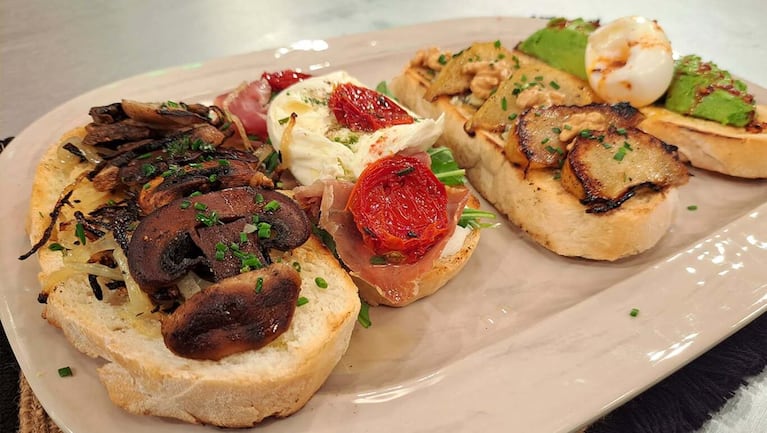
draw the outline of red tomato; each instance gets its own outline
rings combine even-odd
[[[338,122],[342,125],[354,131],[372,132],[388,126],[413,123],[414,119],[401,107],[382,94],[374,90],[357,86],[351,83],[344,83],[335,87],[328,101],[328,105]]]
[[[273,73],[265,72],[263,73],[261,78],[266,80],[271,87],[273,93],[278,92],[298,82],[311,77],[311,75],[290,70],[282,70],[284,71],[272,72]]]
[[[347,206],[363,239],[365,244],[389,263],[412,263],[417,261],[448,232],[447,194],[444,185],[434,176],[429,167],[415,158],[395,155],[377,161],[368,166],[361,174],[351,193]]]

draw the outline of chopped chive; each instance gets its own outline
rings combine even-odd
[[[550,130],[556,134],[560,134],[561,132],[561,128],[557,127],[554,127]]]
[[[369,315],[369,305],[363,300],[361,300],[361,307],[358,314],[358,322],[361,326],[365,328],[369,328],[372,324]]]
[[[216,181],[218,178],[218,176],[214,173],[209,176],[208,179],[211,183]]]
[[[308,303],[310,301],[305,297],[299,297],[297,300],[296,305],[299,307],[304,305]]]
[[[257,230],[259,239],[267,239],[271,237],[271,225],[268,223],[261,222],[257,224]]]
[[[568,124],[564,124],[563,127],[566,130],[572,130],[572,126]]]
[[[616,131],[616,133],[620,135],[625,136],[627,135],[627,132],[625,128],[617,128]]]
[[[632,308],[629,314],[630,314],[631,317],[637,317],[637,316],[639,313],[639,309],[636,308]]]
[[[402,169],[396,172],[396,175],[399,176],[403,176],[408,174],[414,171],[416,167],[410,166],[407,167]]]
[[[207,205],[203,204],[205,203],[195,202],[194,205],[194,209],[199,211],[203,211],[207,209]]]
[[[508,116],[508,120],[512,121],[516,119],[518,116],[518,114],[517,113],[513,113]]]
[[[216,251],[215,254],[215,260],[219,261],[223,261],[225,258],[225,252],[223,251]]]
[[[508,107],[507,100],[505,96],[501,98],[501,106],[502,110],[506,111]]]
[[[281,125],[283,125],[289,121],[290,117],[290,116],[286,117],[285,117],[278,120],[278,123]]]
[[[295,261],[292,264],[293,268],[298,272],[301,272],[301,266],[299,262]]]
[[[247,233],[243,232],[241,232],[240,235],[240,243],[246,243],[248,239],[247,238]]]
[[[140,160],[149,158],[153,155],[150,153],[145,153],[135,158]]]
[[[58,243],[53,243],[48,246],[49,250],[54,251],[61,251],[65,250],[65,247]]]
[[[496,40],[494,43],[494,47],[496,48],[500,48],[501,47],[501,43],[500,40]]]
[[[439,64],[443,65],[447,64],[447,59],[445,55],[443,54],[441,54],[438,58],[438,60]]]
[[[534,78],[535,81],[542,81],[544,77],[540,75],[536,76]]]
[[[370,257],[370,264],[375,265],[383,265],[387,264],[387,260],[385,256],[379,255],[375,255]]]
[[[262,277],[258,277],[256,281],[255,290],[256,293],[261,293],[263,288],[263,279]]]
[[[276,211],[280,209],[280,203],[275,200],[271,200],[271,201],[267,203],[264,207],[265,212],[266,211]]]
[[[257,193],[255,197],[255,202],[258,203],[263,203],[264,199],[263,195],[261,193]]]
[[[68,366],[57,369],[59,370],[58,371],[58,375],[63,378],[64,377],[72,376],[73,374],[72,369]]]
[[[694,211],[698,209],[698,206],[696,205],[689,205],[688,207],[687,205],[687,210],[692,211]]]
[[[76,225],[75,232],[76,237],[79,239],[82,245],[85,245],[87,240],[85,234],[84,228],[82,224],[78,222]]]
[[[547,137],[545,138],[541,141],[541,144],[545,144],[549,142],[551,138]]]
[[[324,278],[320,277],[316,277],[315,280],[316,285],[319,287],[324,289],[328,287],[328,283],[327,282]]]
[[[591,130],[587,129],[585,129],[580,131],[580,136],[584,138],[591,138],[592,136]]]
[[[560,85],[555,81],[550,81],[549,86],[556,90],[560,89]]]
[[[614,154],[613,159],[617,161],[622,161],[624,158],[626,154],[626,148],[624,147],[620,147],[617,152]]]
[[[202,195],[202,192],[198,191],[195,191],[188,196],[191,198],[195,197],[197,196]]]
[[[191,202],[188,200],[183,200],[180,206],[182,209],[186,209],[190,207],[191,206]]]

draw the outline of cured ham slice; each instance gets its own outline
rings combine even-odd
[[[303,203],[316,202],[321,187],[321,201],[319,226],[328,232],[334,239],[338,256],[350,270],[352,275],[359,278],[376,287],[380,294],[395,304],[415,296],[416,282],[419,277],[432,269],[453,233],[470,194],[466,188],[447,188],[448,201],[447,210],[450,230],[418,261],[411,264],[393,264],[375,265],[376,254],[364,244],[362,237],[355,224],[351,213],[346,208],[354,183],[327,179],[296,191],[296,199]]]
[[[232,92],[220,95],[215,98],[214,104],[222,109],[228,114],[235,116],[240,125],[248,135],[254,135],[262,138],[267,136],[266,114],[269,101],[273,90],[266,79],[260,79],[248,83],[244,83]]]

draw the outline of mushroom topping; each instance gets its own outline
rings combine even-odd
[[[294,314],[302,280],[296,270],[286,264],[273,264],[268,267],[229,278],[190,297],[162,322],[161,331],[166,345],[171,351],[180,356],[195,359],[217,360],[239,352],[258,349],[270,343],[288,329]]]
[[[152,129],[147,126],[128,119],[120,122],[99,124],[93,123],[86,125],[86,135],[83,139],[83,145],[96,146],[115,147],[123,143],[151,138],[156,136]]]
[[[143,187],[139,194],[138,203],[144,213],[148,214],[172,201],[197,191],[206,192],[233,187],[251,185],[250,179],[257,177],[258,167],[257,163],[234,160],[219,159],[198,163],[193,163],[182,166],[172,164],[159,176],[155,177]]]
[[[145,164],[176,159],[187,162],[192,155],[200,156],[203,152],[212,152],[225,138],[223,134],[212,126],[206,125],[174,133],[158,139],[136,141],[120,147],[115,154],[108,156],[88,174],[88,178],[92,180],[97,190],[102,191],[112,190],[121,184],[120,168],[129,164],[133,161],[143,167]],[[150,156],[155,159],[149,161]],[[146,175],[155,174],[153,172]]]
[[[199,229],[229,223],[241,219],[267,225],[268,229],[259,234],[257,239],[263,251],[273,248],[284,251],[300,246],[308,239],[311,229],[307,216],[293,200],[276,191],[246,187],[237,187],[188,198],[177,199],[153,212],[142,220],[134,232],[129,244],[128,253],[129,268],[134,279],[145,292],[151,295],[165,287],[170,287],[190,269],[203,265],[211,269],[213,265],[203,252],[206,246],[200,239],[207,234],[217,235],[221,233]],[[215,239],[214,245],[220,242],[226,245],[240,242],[239,233],[236,239]],[[244,269],[248,256],[244,255],[240,258]]]
[[[99,124],[106,124],[118,122],[127,118],[127,116],[123,110],[120,103],[115,103],[104,106],[97,106],[93,107],[89,110],[89,114],[92,118],[94,123]]]
[[[625,129],[636,125],[643,119],[643,115],[636,109],[627,104],[608,105],[604,104],[591,104],[584,106],[567,105],[569,106],[558,105],[542,108],[533,108],[525,110],[518,118],[509,135],[505,148],[506,155],[509,160],[528,169],[533,169],[546,167],[557,168],[561,166],[567,154],[569,142],[584,131],[584,136],[590,135],[592,131],[606,130],[610,127]],[[595,137],[602,134],[594,132]]]
[[[124,99],[121,103],[122,109],[128,117],[137,121],[152,124],[156,126],[165,126],[170,127],[189,126],[197,124],[211,123],[210,112],[210,108],[200,104],[187,104],[180,102],[147,103]]]
[[[606,212],[616,208],[633,196],[641,189],[646,188],[657,191],[685,184],[688,180],[689,175],[683,163],[679,161],[676,147],[665,143],[658,139],[635,128],[612,128],[607,131],[600,131],[598,136],[579,135],[575,140],[572,149],[568,154],[561,172],[562,186],[587,206],[587,212],[594,213]]]

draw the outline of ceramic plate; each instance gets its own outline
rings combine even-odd
[[[655,248],[637,257],[609,264],[559,257],[535,245],[508,223],[483,233],[481,243],[465,270],[437,294],[404,309],[372,309],[373,327],[356,329],[350,348],[320,392],[300,412],[284,420],[269,421],[258,429],[265,433],[308,431],[424,432],[431,431],[569,431],[585,425],[685,364],[760,314],[767,300],[767,282],[763,269],[767,261],[767,182],[741,181],[694,171],[695,176],[680,191],[681,199],[673,228]],[[60,332],[40,318],[36,260],[18,261],[17,257],[29,247],[23,228],[34,169],[42,151],[68,129],[88,121],[88,108],[122,99],[210,101],[216,94],[259,76],[263,71],[297,67],[316,74],[344,68],[371,86],[396,75],[418,49],[433,45],[456,51],[474,41],[502,40],[509,47],[542,25],[541,20],[509,18],[479,18],[434,23],[322,41],[299,41],[289,47],[152,72],[97,89],[58,107],[28,127],[0,157],[0,189],[3,193],[0,257],[4,275],[0,287],[0,312],[9,340],[34,391],[55,421],[67,432],[168,432],[213,431],[217,429],[150,417],[132,416],[112,405],[95,374],[100,362],[72,350]],[[59,379],[57,368],[70,365],[76,375]],[[767,92],[756,88],[757,97],[767,101]],[[637,318],[629,315],[633,307],[641,310]]]

